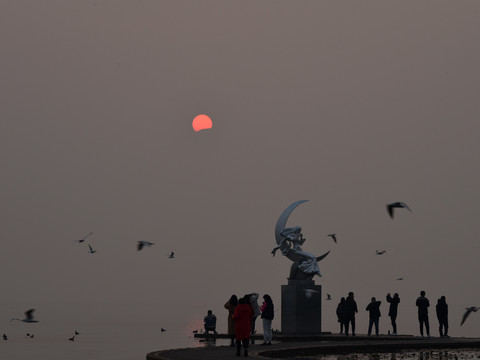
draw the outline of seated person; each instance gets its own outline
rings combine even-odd
[[[208,310],[208,315],[204,317],[204,322],[205,334],[209,334],[209,331],[213,331],[214,334],[217,334],[216,329],[216,317],[217,316],[213,315],[212,310]]]

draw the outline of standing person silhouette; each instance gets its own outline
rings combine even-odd
[[[352,336],[355,336],[355,315],[358,311],[357,305],[354,299],[354,294],[353,292],[349,292],[348,296],[345,301],[344,308],[343,306],[344,311],[345,327],[345,335],[348,336],[349,328],[350,323],[351,325],[351,330]]]
[[[393,299],[390,295],[390,293],[386,294],[386,299],[390,304],[388,316],[391,318],[391,322],[393,330],[392,335],[397,335],[397,331],[396,320],[397,317],[398,305],[400,301],[398,293],[394,293]]]
[[[255,344],[253,336],[256,332],[255,325],[256,320],[259,315],[261,315],[260,307],[258,303],[259,294],[257,293],[250,293],[252,294],[247,294],[243,297],[247,300],[245,301],[250,304],[252,311],[253,314],[251,326],[251,344]]]
[[[424,334],[423,329],[424,325],[425,325],[427,336],[430,337],[430,331],[428,313],[428,308],[430,305],[429,301],[425,296],[425,291],[421,291],[420,293],[420,297],[418,297],[416,301],[416,305],[418,308],[418,316],[420,328],[420,333],[423,338]]]
[[[368,336],[372,335],[371,334],[372,329],[372,325],[375,325],[375,332],[378,337],[379,333],[379,319],[381,315],[380,310],[381,301],[377,301],[375,297],[371,297],[371,303],[367,304],[366,311],[369,311],[369,319]]]
[[[342,297],[339,304],[337,306],[336,313],[338,322],[340,323],[340,334],[343,334],[344,330],[345,320],[344,311],[345,297]]]
[[[439,329],[440,337],[449,337],[448,334],[448,305],[447,305],[445,296],[441,296],[441,297],[438,301],[436,307],[436,311],[437,317],[439,324]]]
[[[241,347],[243,344],[244,350],[244,356],[248,356],[248,349],[250,337],[251,328],[251,324],[253,313],[250,305],[245,298],[239,299],[239,305],[235,309],[233,316],[233,318],[235,321],[236,351],[236,355],[240,356]]]
[[[272,321],[274,317],[274,306],[273,302],[271,298],[267,293],[263,297],[264,301],[260,309],[262,313],[261,316],[263,324],[264,341],[262,345],[271,345],[272,337]]]
[[[236,295],[232,295],[225,305],[224,306],[228,311],[228,334],[231,340],[231,342],[230,346],[235,346],[234,342],[235,338],[235,321],[232,317],[235,309],[238,304],[238,299]]]

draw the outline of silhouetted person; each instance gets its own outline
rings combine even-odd
[[[387,302],[391,303],[390,304],[388,316],[390,317],[393,330],[392,335],[397,335],[397,330],[396,321],[397,315],[398,305],[400,301],[398,293],[394,293],[393,299],[390,295],[390,293],[388,293],[386,297]]]
[[[354,299],[354,294],[353,292],[349,292],[348,296],[345,301],[344,308],[343,306],[344,311],[345,321],[345,332],[346,336],[348,336],[349,328],[350,323],[351,325],[351,330],[352,336],[355,336],[355,313],[357,313],[358,312],[357,305]]]
[[[267,293],[263,297],[264,301],[260,309],[262,313],[261,314],[262,321],[263,325],[264,340],[263,345],[271,345],[272,337],[272,321],[274,317],[274,306],[273,302],[271,298]]]
[[[340,334],[343,334],[344,330],[345,320],[344,311],[345,297],[342,297],[339,304],[337,306],[336,313],[338,321],[340,324]]]
[[[212,310],[208,310],[207,314],[208,315],[204,317],[204,322],[205,334],[209,335],[209,331],[211,331],[215,334],[217,334],[216,329],[216,317],[217,316],[213,315]]]
[[[256,332],[255,326],[256,320],[259,315],[261,315],[260,307],[258,303],[259,294],[257,293],[253,293],[249,294],[246,294],[244,297],[251,307],[253,315],[252,319],[251,328],[251,344],[255,344],[253,336]]]
[[[375,297],[371,297],[371,303],[368,304],[365,311],[369,311],[369,319],[368,336],[370,336],[371,335],[372,325],[375,325],[375,332],[378,337],[379,333],[379,319],[381,315],[380,310],[381,301],[377,301]]]
[[[224,306],[228,311],[228,334],[231,340],[231,342],[230,346],[235,346],[235,321],[232,317],[235,309],[238,304],[238,299],[236,295],[232,295],[225,305]]]
[[[248,356],[248,349],[250,337],[251,328],[251,324],[253,313],[249,302],[244,298],[239,299],[239,304],[235,309],[234,313],[232,317],[235,321],[235,328],[236,344],[237,350],[236,355],[240,356],[241,347],[243,344],[244,350],[244,356]]]
[[[420,333],[422,337],[424,336],[423,327],[425,323],[425,325],[427,336],[430,337],[430,331],[428,315],[428,308],[430,305],[429,301],[425,296],[425,291],[421,291],[420,296],[421,297],[418,297],[416,301],[416,305],[418,308],[418,316],[420,328]]]
[[[442,296],[438,301],[436,307],[436,311],[437,317],[439,324],[439,329],[440,337],[448,337],[448,305],[447,305],[445,296]]]

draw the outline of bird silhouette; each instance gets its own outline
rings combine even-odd
[[[75,335],[79,335],[80,334],[76,329],[75,331]]]
[[[97,252],[96,251],[96,250],[93,249],[89,243],[88,247],[89,245],[89,251],[88,252],[92,254]]]
[[[3,336],[3,340],[8,340],[8,338],[6,334],[4,332]]]
[[[137,246],[137,251],[139,251],[143,249],[145,247],[149,247],[155,244],[150,242],[144,241],[138,241]]]
[[[382,251],[376,250],[376,255],[384,255],[382,254],[386,253],[386,250],[380,250]]]
[[[81,243],[85,241],[89,236],[93,235],[93,232],[89,232],[88,234],[81,239],[77,240],[75,240],[76,242]]]
[[[173,250],[170,255],[167,257],[172,259],[175,258],[174,254]]]
[[[309,299],[313,296],[314,293],[319,293],[318,291],[311,289],[306,289],[304,290],[306,298]]]
[[[468,307],[470,308],[466,308],[466,312],[464,314],[462,318],[461,325],[465,322],[468,316],[473,312],[477,312],[480,308],[480,307]]]
[[[161,328],[161,332],[165,332],[167,330],[165,328]]]
[[[75,336],[71,336],[73,337],[69,338],[69,341],[74,341],[75,340]]]
[[[14,318],[9,322],[16,320],[28,323],[32,323],[39,322],[33,318],[33,313],[35,310],[36,309],[31,309],[25,312],[25,319],[22,319]]]
[[[331,295],[327,293],[327,297],[326,300],[332,300],[332,299]]]
[[[328,236],[332,238],[335,243],[337,243],[336,234],[332,233],[331,233],[326,236]]]
[[[396,208],[405,208],[411,212],[413,211],[403,202],[394,202],[386,205],[388,213],[393,220],[394,214],[393,209]]]
[[[395,279],[399,281],[403,280],[403,277],[398,277],[400,278]]]

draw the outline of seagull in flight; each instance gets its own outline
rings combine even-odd
[[[39,322],[33,318],[33,313],[35,310],[36,309],[31,309],[25,312],[25,319],[22,319],[14,318],[9,322],[16,320],[28,323],[32,323]]]
[[[308,299],[312,297],[314,293],[319,293],[318,291],[311,289],[306,289],[304,290],[306,298]]]
[[[466,308],[466,312],[464,314],[462,318],[461,325],[465,322],[467,318],[470,314],[472,312],[477,312],[480,308],[480,307],[468,307],[470,308]]]
[[[382,251],[376,250],[376,255],[384,255],[382,254],[386,253],[386,250],[380,250]]]
[[[405,208],[411,212],[413,211],[408,207],[408,205],[403,202],[394,202],[386,205],[388,213],[393,220],[394,213],[393,210],[395,208]]]
[[[137,251],[143,250],[141,249],[144,247],[149,247],[155,244],[150,242],[144,241],[138,241],[137,246]]]
[[[336,235],[335,233],[331,233],[327,235],[332,238],[335,243],[337,243]]]
[[[85,241],[89,236],[93,235],[93,232],[89,232],[88,234],[81,239],[79,240],[75,240],[76,242],[81,243]]]
[[[331,295],[327,293],[327,297],[326,300],[332,300],[332,299]]]
[[[92,254],[96,252],[97,251],[93,249],[89,243],[88,247],[89,245],[89,251],[88,252]]]
[[[173,250],[169,256],[167,257],[171,259],[175,258]]]

